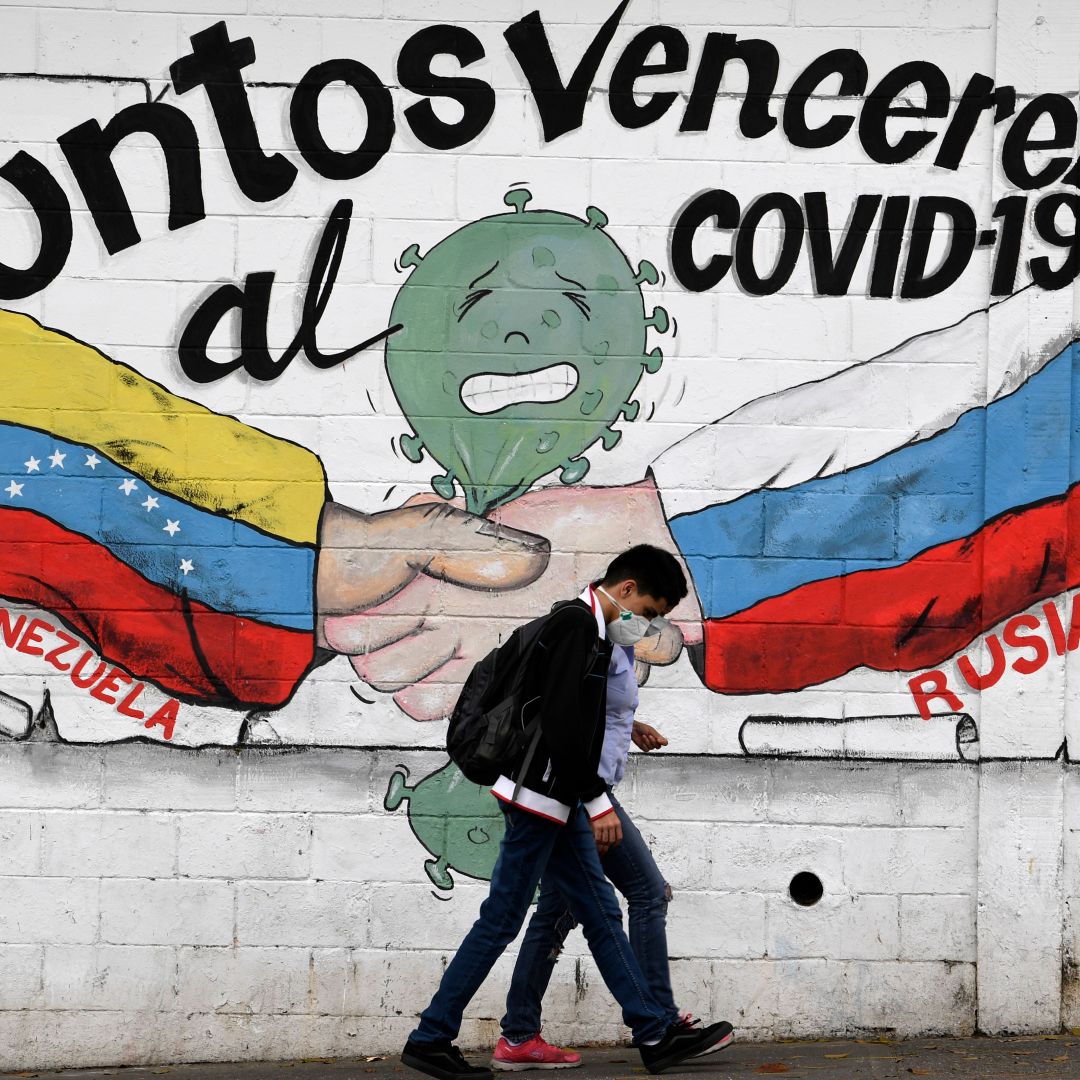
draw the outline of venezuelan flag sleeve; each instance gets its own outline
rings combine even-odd
[[[667,451],[652,467],[673,535],[691,571],[704,614],[704,677],[708,686],[724,693],[793,692],[857,670],[910,671],[936,666],[1004,619],[1080,583],[1080,558],[1069,549],[1080,501],[1080,337],[1069,294],[1027,290],[942,330],[922,335],[873,360],[750,403]]]
[[[176,396],[119,362],[24,315],[0,313],[0,596],[50,609],[114,663],[186,700],[243,707],[281,705],[312,665],[314,655],[315,571],[318,522],[328,494],[322,464],[312,452]]]

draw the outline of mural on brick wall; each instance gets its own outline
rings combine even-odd
[[[609,61],[608,121],[627,137],[674,118],[679,139],[716,131],[725,105],[742,143],[782,138],[784,155],[840,145],[879,171],[881,188],[841,201],[831,190],[777,191],[784,166],[755,162],[754,191],[735,192],[685,170],[650,192],[668,250],[656,250],[616,178],[604,213],[570,182],[548,181],[541,151],[483,185],[478,212],[400,210],[393,228],[424,234],[409,245],[371,244],[367,304],[343,302],[357,237],[364,192],[394,185],[378,171],[408,138],[409,180],[502,124],[491,83],[433,74],[437,58],[469,69],[488,53],[472,29],[445,25],[412,31],[396,57],[397,89],[417,97],[399,115],[379,58],[323,60],[289,85],[244,83],[258,44],[220,22],[191,34],[191,50],[144,99],[60,133],[49,153],[19,148],[0,170],[38,230],[26,266],[0,266],[0,489],[0,632],[5,658],[0,733],[83,742],[140,738],[174,746],[295,744],[439,746],[443,721],[470,666],[520,622],[579,590],[620,548],[641,540],[677,549],[693,583],[668,632],[637,650],[644,708],[662,717],[668,692],[693,694],[694,753],[975,762],[984,754],[984,714],[1036,687],[1059,691],[1080,636],[1072,604],[1080,582],[1073,546],[1078,328],[1069,288],[1080,269],[1075,160],[1076,106],[1061,94],[1026,95],[969,72],[961,88],[930,60],[900,62],[873,81],[867,59],[852,47],[823,51],[790,78],[769,40],[708,31],[694,70],[682,28],[640,25],[619,47],[627,1],[590,30],[579,56],[560,55],[538,11],[500,31],[543,148],[588,129],[598,74]],[[313,234],[296,281],[267,269],[186,279],[179,321],[153,328],[169,364],[155,367],[68,322],[63,301],[35,310],[92,241],[97,278],[146,243],[129,200],[132,174],[116,165],[130,139],[149,138],[178,251],[216,216],[245,222],[309,185],[315,205],[288,215]],[[728,368],[706,366],[724,346],[729,307],[776,298],[803,275],[811,304],[879,303],[890,324],[884,348],[758,357],[759,382],[726,392]],[[489,872],[500,821],[449,765],[425,777],[384,776],[386,810],[407,813],[436,886]],[[955,179],[980,126],[998,129],[1004,197],[884,193],[890,168]],[[996,733],[992,757],[1067,756],[1067,719],[1060,710],[1029,733]],[[327,135],[319,100],[343,87],[367,113],[346,151]],[[260,140],[259,95],[277,92],[291,152]],[[907,315],[975,277],[983,284],[932,318]],[[194,104],[200,88],[223,150],[210,155]],[[686,76],[682,92],[634,89],[647,75]],[[721,91],[727,63],[746,69],[746,92]],[[224,216],[206,210],[226,186],[234,203]],[[834,89],[828,117],[813,113],[825,83]],[[430,104],[453,100],[462,116],[450,123]],[[275,388],[294,397],[265,422]],[[1054,127],[1059,145],[1034,140],[1037,125]],[[753,330],[766,343],[778,330],[763,316]],[[897,131],[905,117],[934,124]]]
[[[417,268],[399,294],[390,318],[403,329],[387,342],[387,371],[396,396],[417,434],[403,437],[402,449],[410,461],[422,462],[424,451],[449,470],[431,481],[435,492],[450,499],[460,484],[468,510],[481,514],[518,496],[558,466],[562,483],[576,483],[588,473],[589,463],[582,453],[601,439],[605,450],[613,450],[622,435],[611,424],[636,418],[640,406],[630,398],[644,371],[657,372],[663,360],[659,347],[646,353],[646,329],[668,330],[668,313],[659,307],[646,319],[635,286],[659,281],[654,265],[645,261],[634,272],[617,246],[603,231],[607,216],[589,206],[586,222],[559,212],[528,210],[531,193],[521,188],[505,196],[516,212],[470,224],[421,258],[414,244],[402,261]],[[470,278],[463,300],[461,284]]]
[[[473,516],[515,498],[561,461],[563,484],[578,482],[589,467],[581,453],[600,439],[608,450],[620,439],[611,422],[638,413],[628,398],[644,372],[661,366],[660,348],[644,353],[646,330],[669,326],[662,307],[646,318],[637,284],[659,279],[651,263],[634,270],[603,230],[604,216],[591,206],[586,219],[525,208],[531,194],[518,188],[505,199],[516,210],[468,225],[423,258],[411,247],[406,264],[418,267],[400,292],[391,316],[398,331],[387,344],[388,376],[407,418],[423,435],[400,439],[408,459],[421,462],[422,448],[450,469],[432,485],[447,500],[461,484],[469,514],[430,502],[370,517],[331,503],[322,466],[316,454],[183,399],[92,348],[15,313],[4,313],[7,551],[0,579],[5,597],[53,612],[61,624],[3,609],[4,643],[69,677],[73,686],[171,740],[182,700],[244,710],[282,706],[316,664],[318,646],[357,656],[357,671],[377,683],[378,651],[416,633],[383,610],[375,623],[356,614],[389,601],[420,573],[477,590],[526,586],[546,569],[548,542]],[[422,718],[445,715],[449,690],[436,710],[427,704]],[[477,531],[491,537],[490,549],[473,550]],[[158,690],[170,697],[147,714]],[[588,285],[559,272],[574,267]]]

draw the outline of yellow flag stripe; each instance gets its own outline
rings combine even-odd
[[[42,327],[27,315],[0,311],[0,420],[32,427],[92,447],[158,488],[203,509],[235,519],[292,542],[314,545],[327,491],[324,470],[317,456],[305,448],[275,437],[171,393],[134,370],[65,335]]]

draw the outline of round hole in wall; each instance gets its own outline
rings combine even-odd
[[[812,872],[804,871],[796,874],[792,879],[789,886],[789,894],[794,901],[801,906],[814,906],[823,896],[823,886],[819,877]]]

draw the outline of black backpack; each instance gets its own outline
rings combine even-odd
[[[541,712],[538,708],[530,720],[525,721],[524,685],[530,659],[541,632],[557,613],[574,602],[562,602],[550,612],[515,629],[508,640],[475,664],[463,687],[450,719],[447,735],[447,749],[450,757],[468,780],[481,785],[491,785],[525,755],[514,797],[518,794],[541,737]]]

